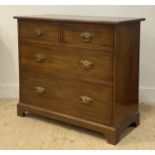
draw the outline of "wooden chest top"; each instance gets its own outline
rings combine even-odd
[[[99,16],[101,17],[97,16],[84,16],[62,15],[48,14],[46,15],[42,15],[26,16],[15,16],[14,18],[20,19],[24,19],[39,20],[47,20],[59,22],[59,21],[64,22],[78,22],[89,23],[106,24],[117,24],[128,23],[132,22],[141,21],[145,20],[145,18],[136,18],[120,17],[107,17]]]

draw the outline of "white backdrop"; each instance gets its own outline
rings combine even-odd
[[[141,44],[140,51],[141,49],[140,56],[140,101],[145,102],[155,102],[155,6],[100,6],[57,6],[47,5],[49,6],[43,5],[45,6],[0,6],[0,98],[18,98],[18,65],[17,32],[17,28],[16,21],[13,16],[20,15],[24,15],[47,14],[57,14],[78,15],[82,15],[105,16],[114,16],[135,17],[145,17],[146,21],[142,22],[141,27]]]

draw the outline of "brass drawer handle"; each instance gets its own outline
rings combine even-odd
[[[46,58],[46,56],[42,54],[38,54],[34,55],[34,60],[37,62],[44,62]]]
[[[80,62],[80,66],[85,69],[89,69],[93,67],[93,62],[86,60],[81,60]]]
[[[90,42],[92,40],[93,36],[93,34],[89,32],[83,32],[80,34],[80,38],[81,37],[83,41]]]
[[[91,104],[93,102],[92,98],[91,98],[87,96],[81,96],[79,97],[80,99],[80,103],[87,105]]]
[[[44,88],[40,86],[38,86],[34,87],[34,89],[36,94],[40,94],[40,95],[45,93],[46,92],[45,88]]]
[[[43,32],[41,29],[40,29],[37,28],[33,30],[34,34],[39,37],[42,36]]]

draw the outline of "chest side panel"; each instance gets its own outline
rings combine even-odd
[[[138,112],[138,96],[139,76],[139,46],[140,28],[140,24],[141,23],[137,22],[136,23],[124,24],[125,25],[116,26],[115,31],[115,66],[114,71],[115,75],[114,79],[115,93],[114,115],[115,123],[114,121],[115,126],[119,128],[120,127],[124,124],[125,124],[135,116]]]

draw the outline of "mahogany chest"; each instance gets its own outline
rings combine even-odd
[[[135,126],[139,125],[138,98],[139,64],[140,25],[141,21],[146,20],[143,18],[136,19],[130,18],[118,18],[73,16],[50,15],[43,16],[14,17],[18,19],[19,54],[19,66],[20,100],[17,106],[18,116],[25,116],[25,112],[37,114],[85,128],[99,132],[104,134],[110,144],[116,144],[119,140],[120,135],[123,130],[130,125]]]

